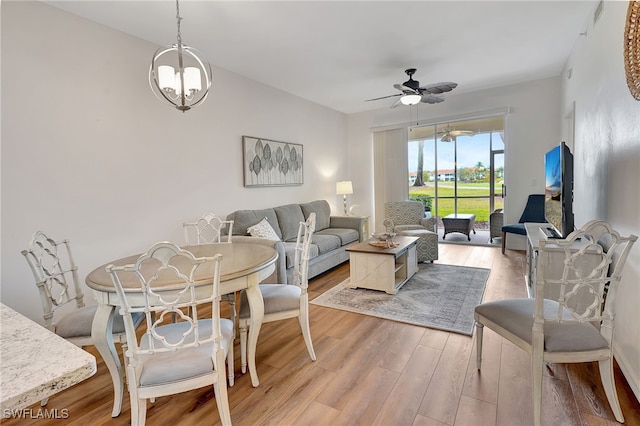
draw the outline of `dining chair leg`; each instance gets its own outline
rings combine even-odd
[[[146,420],[146,400],[142,399],[142,400],[138,399],[137,392],[130,392],[131,418],[131,425],[133,426],[144,425]]]
[[[624,418],[623,416],[614,382],[613,363],[611,358],[599,361],[599,368],[601,380],[608,400],[615,417],[619,423],[624,423]]]
[[[483,340],[483,331],[484,325],[476,321],[476,354],[477,370],[481,369],[482,358]]]
[[[229,347],[226,359],[227,360],[228,372],[228,379],[229,387],[233,387],[234,385],[235,380],[234,375],[235,375],[234,364],[234,354],[233,347],[235,338],[229,343]],[[235,327],[234,325],[234,329],[235,331]]]
[[[247,370],[247,325],[244,321],[246,320],[241,320],[239,325],[240,337],[240,341],[241,363],[241,371],[244,375]]]
[[[542,391],[543,369],[543,363],[541,359],[537,359],[533,356],[532,364],[533,386],[533,398],[534,420],[534,426],[541,426],[541,405]]]
[[[235,340],[236,336],[236,327],[237,315],[235,297],[235,293],[232,294],[233,299],[229,299],[228,301],[230,310],[230,318],[233,323],[233,337]]]
[[[310,358],[314,361],[316,361],[316,356],[315,354],[311,337],[309,319],[308,306],[308,302],[303,298],[308,297],[305,293],[305,296],[301,297],[300,314],[298,318],[301,329],[303,336]]]
[[[501,244],[502,254],[505,254],[506,242],[506,232],[502,232],[502,239]]]
[[[216,354],[217,365],[216,369],[217,379],[213,385],[215,398],[219,413],[220,418],[222,425],[231,425],[231,418],[230,409],[228,401],[228,395],[226,383],[224,364],[225,360],[224,352],[221,348]]]

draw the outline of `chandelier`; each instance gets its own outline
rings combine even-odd
[[[149,71],[149,81],[152,91],[160,101],[166,101],[180,111],[184,112],[201,103],[206,99],[211,85],[212,75],[211,67],[203,55],[195,49],[183,44],[181,36],[181,21],[178,0],[176,0],[177,43],[169,46],[159,48],[154,54]]]

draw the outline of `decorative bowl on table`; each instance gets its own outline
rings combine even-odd
[[[373,233],[372,236],[379,241],[387,242],[391,242],[395,236],[398,234],[391,232],[385,232],[383,233]]]
[[[391,232],[385,232],[383,233],[373,233],[372,235],[374,239],[369,242],[370,245],[382,248],[389,248],[398,246],[392,239],[398,234]]]

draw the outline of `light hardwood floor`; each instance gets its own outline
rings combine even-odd
[[[257,353],[257,365],[261,386],[252,388],[248,374],[240,375],[238,355],[236,362],[236,384],[229,391],[232,420],[235,425],[503,425],[531,425],[533,421],[529,355],[489,330],[485,331],[482,372],[476,371],[474,338],[311,305],[311,326],[317,361],[310,361],[296,319],[265,324],[261,330]],[[616,425],[599,379],[597,363],[571,365],[552,365],[544,372],[543,425]],[[95,348],[88,348],[98,358],[98,371],[95,376],[50,398],[47,409],[67,410],[68,418],[63,420],[3,420],[2,425],[126,425],[130,423],[130,405],[126,394],[121,415],[113,420],[110,416],[113,395],[110,377]],[[498,248],[440,244],[440,263],[492,268],[483,300],[524,296],[524,252],[509,251],[503,256]],[[212,425],[220,423],[211,389],[202,389],[159,399],[148,407],[147,425]],[[616,384],[627,425],[640,425],[640,406],[616,365]],[[311,299],[346,279],[350,271],[347,263],[310,282]],[[36,404],[31,407],[34,416],[40,407]]]

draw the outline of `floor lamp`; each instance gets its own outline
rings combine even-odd
[[[353,194],[353,189],[351,181],[339,181],[336,185],[336,191],[337,195],[343,195],[344,213],[345,217],[348,215],[347,210],[347,195]]]

